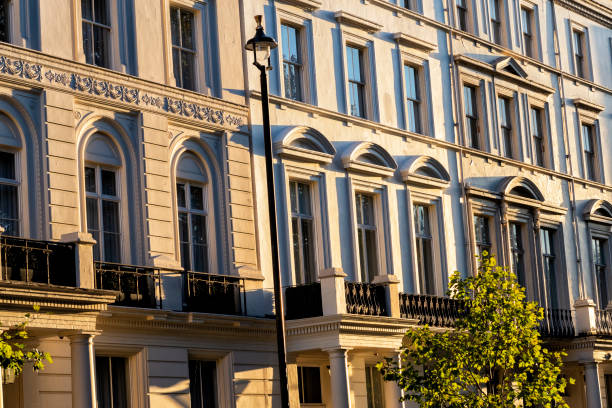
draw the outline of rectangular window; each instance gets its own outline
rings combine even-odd
[[[598,238],[592,238],[592,249],[593,253],[592,255],[594,267],[594,271],[596,276],[598,291],[599,307],[602,309],[607,309],[608,301],[607,265],[608,259],[607,253],[608,243],[606,239]]]
[[[529,57],[534,57],[533,30],[532,26],[533,20],[533,11],[527,8],[521,7],[521,19],[524,50],[525,55]]]
[[[10,42],[10,23],[11,25],[10,16],[10,5],[9,7],[10,0],[0,0],[0,42]]]
[[[543,135],[542,118],[543,113],[541,109],[531,108],[531,132],[533,143],[533,149],[535,164],[543,167],[545,164],[544,160],[545,154],[545,144]]]
[[[526,287],[526,281],[524,261],[524,256],[525,254],[522,236],[522,225],[518,223],[509,223],[510,233],[510,242],[512,262],[512,270],[517,277],[518,282],[521,286]]]
[[[298,366],[298,382],[299,398],[300,404],[322,404],[322,397],[320,375],[320,367],[310,367]]]
[[[294,262],[294,270],[297,284],[304,284],[311,283],[316,281],[314,248],[313,225],[314,220],[311,208],[311,199],[310,184],[292,181],[289,183],[291,207],[292,243]]]
[[[584,157],[585,177],[589,180],[598,181],[596,170],[596,151],[594,142],[593,125],[581,124]]]
[[[573,30],[572,35],[573,39],[575,72],[576,76],[583,78],[585,77],[585,67],[584,44],[584,32],[577,30]]]
[[[189,360],[188,364],[189,372],[189,385],[191,400],[191,408],[213,408],[217,406],[217,400],[216,391],[217,387],[216,372],[216,363],[212,361]]]
[[[193,12],[177,7],[171,7],[170,10],[171,35],[174,77],[177,85],[175,86],[190,90],[195,90],[195,66],[196,50],[194,32],[194,16]]]
[[[483,251],[487,251],[488,255],[491,255],[492,246],[489,225],[489,218],[485,216],[475,215],[474,218],[474,226],[475,236],[477,255],[483,258]]]
[[[465,111],[466,133],[467,142],[468,146],[476,149],[480,149],[479,136],[479,125],[478,108],[476,98],[477,88],[473,86],[466,86],[464,88],[464,107]]]
[[[406,97],[407,119],[407,130],[416,133],[421,133],[420,108],[419,79],[418,68],[410,65],[404,65],[404,71],[405,89]]]
[[[410,10],[417,11],[418,1],[419,0],[403,0],[403,7]]]
[[[350,107],[349,111],[351,115],[363,118],[366,118],[365,105],[365,83],[363,67],[363,50],[349,45],[346,46],[348,78],[349,86],[349,93]]]
[[[362,281],[370,282],[375,278],[378,273],[377,246],[377,229],[374,217],[374,197],[360,193],[356,193],[355,200],[356,204],[357,224],[357,232],[359,259]]]
[[[300,52],[300,30],[297,28],[282,23],[281,28],[283,67],[285,98],[302,101],[302,62]]]
[[[429,207],[421,204],[417,204],[413,206],[417,264],[418,272],[420,283],[420,294],[436,295],[433,265],[433,241],[431,232],[430,221]]]
[[[491,30],[491,40],[497,44],[501,44],[501,20],[500,13],[499,0],[490,0],[490,6],[489,10],[490,14]]]
[[[98,408],[124,408],[128,407],[128,398],[127,371],[128,363],[127,358],[121,357],[96,356],[95,361],[97,404]]]
[[[185,270],[198,272],[208,272],[207,216],[204,197],[205,191],[203,186],[188,182],[179,182],[177,185],[177,196],[179,235],[181,258],[181,262],[182,266]]]
[[[16,179],[16,170],[15,153],[0,151],[0,226],[5,229],[3,235],[14,236],[19,236],[19,211],[18,188],[18,183]]]
[[[502,143],[504,147],[504,156],[510,158],[514,158],[514,154],[512,121],[511,110],[512,100],[508,98],[499,97],[498,99],[501,134]]]
[[[468,31],[468,7],[467,2],[470,0],[456,0],[457,23],[458,29],[464,31]]]
[[[381,373],[377,370],[375,366],[365,366],[366,374],[366,381],[367,403],[367,408],[384,408],[384,399],[382,383],[382,377]]]
[[[555,230],[547,228],[540,228],[540,243],[542,255],[542,261],[546,282],[545,284],[547,288],[549,300],[549,307],[553,309],[559,309],[559,304],[557,283],[555,246]]]
[[[81,0],[83,47],[86,63],[108,68],[110,68],[110,40],[111,28],[108,8],[106,0]]]
[[[117,191],[116,171],[101,168],[97,166],[95,167],[85,167],[86,212],[87,218],[87,230],[97,242],[93,249],[94,255],[94,260],[98,261],[113,262],[119,262],[121,258],[119,204],[119,199]]]

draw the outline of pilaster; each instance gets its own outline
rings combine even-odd
[[[323,314],[324,316],[341,314],[346,314],[346,309],[345,279],[346,275],[341,268],[329,268],[322,271],[319,275],[321,286],[321,294]]]
[[[83,232],[73,232],[71,233],[63,234],[61,237],[61,241],[67,243],[71,243],[75,245],[75,259],[76,283],[77,287],[85,289],[95,289],[95,277],[93,253],[93,247],[96,243],[91,234]]]
[[[373,283],[378,284],[382,284],[385,288],[386,304],[389,317],[400,318],[401,316],[400,312],[399,295],[399,279],[394,275],[377,275],[373,281]]]
[[[574,302],[575,314],[575,328],[577,334],[595,334],[597,330],[596,323],[596,305],[592,299],[579,299]]]

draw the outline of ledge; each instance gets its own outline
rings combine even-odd
[[[605,108],[604,106],[596,104],[592,102],[579,98],[577,98],[573,100],[574,105],[579,109],[583,109],[591,111],[598,113],[602,112]]]
[[[33,283],[26,283],[18,281],[0,281],[0,304],[4,307],[25,307],[30,308],[34,304],[46,309],[53,309],[65,311],[102,311],[107,309],[107,305],[116,301],[116,292],[112,291],[93,289],[85,289],[52,285]]]
[[[410,173],[406,174],[402,174],[402,180],[407,183],[414,185],[418,185],[424,187],[443,189],[449,186],[450,182],[436,178]]]
[[[278,1],[298,7],[310,12],[311,12],[320,8],[322,4],[320,0],[276,0]]]
[[[343,24],[367,31],[370,34],[381,30],[383,26],[377,23],[367,20],[344,11],[337,11],[334,15],[335,20],[340,23]]]
[[[410,35],[399,32],[396,32],[393,37],[399,44],[404,46],[417,49],[424,52],[429,53],[437,48],[437,44],[432,43]]]

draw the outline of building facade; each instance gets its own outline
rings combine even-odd
[[[434,0],[205,0],[0,0],[0,308],[3,328],[21,321],[34,304],[42,308],[30,320],[31,345],[51,353],[55,362],[36,375],[27,369],[16,379],[6,375],[2,389],[4,407],[272,407],[279,403],[266,182],[258,74],[243,46],[255,31],[254,15],[263,15],[266,32],[279,40],[271,56],[270,87],[275,186],[287,324],[288,375],[292,407],[400,407],[398,387],[383,382],[373,366],[384,357],[397,357],[406,328],[426,323],[441,330],[452,328],[454,305],[445,296],[451,271],[473,274],[480,250],[492,251],[517,274],[528,295],[546,310],[541,332],[549,347],[567,350],[565,374],[577,380],[565,395],[572,407],[606,407],[612,403],[612,236],[612,146],[605,137],[612,132],[612,4],[606,0]]]

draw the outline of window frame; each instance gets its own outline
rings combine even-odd
[[[186,243],[189,247],[189,262],[190,268],[183,268],[188,271],[203,273],[210,273],[210,264],[211,266],[210,255],[209,206],[209,190],[206,182],[197,181],[192,179],[186,179],[177,174],[175,183],[177,194],[176,200],[177,218],[180,230],[180,214],[187,214],[188,241],[182,241],[179,231],[179,257],[182,267],[183,253],[182,246]],[[203,216],[205,219],[205,252],[206,270],[200,271],[195,270],[194,265],[194,243],[192,235],[193,224],[192,219],[192,215]],[[202,188],[203,209],[201,210],[191,208],[191,187],[194,186]],[[185,185],[185,199],[186,207],[181,207],[178,202],[178,187],[179,183]]]
[[[474,33],[473,5],[472,0],[454,0],[454,9],[453,9],[455,17],[455,28],[460,31],[468,33]],[[465,17],[465,27],[462,27],[461,21],[462,21],[461,15],[463,14]],[[464,3],[461,5],[457,4],[460,1]]]
[[[143,348],[122,346],[120,347],[114,344],[94,342],[94,362],[96,357],[118,357],[126,359],[126,380],[127,400],[129,408],[142,408],[146,407],[146,398],[149,388],[147,378],[148,377],[142,374],[148,372],[147,361]],[[96,370],[94,365],[94,380],[96,380]]]
[[[208,0],[171,0],[166,3],[162,18],[165,28],[163,33],[165,46],[166,84],[181,89],[213,96],[215,86],[212,65],[212,48],[210,31],[206,28],[211,27],[209,4]],[[174,7],[184,9],[193,13],[194,17],[194,27],[193,27],[195,47],[194,64],[194,89],[191,90],[179,87],[175,80],[174,73],[172,35],[170,10]]]
[[[470,241],[475,252],[471,255],[473,260],[479,254],[477,251],[478,245],[475,228],[474,219],[477,216],[485,217],[488,222],[490,245],[490,249],[489,254],[495,254],[498,264],[502,264],[506,258],[506,250],[502,244],[503,240],[501,226],[501,212],[498,203],[479,198],[477,194],[469,193],[470,195],[467,201],[468,209],[468,213],[470,216],[469,228],[470,236]],[[477,273],[478,267],[478,261],[472,262],[472,270],[473,274]]]
[[[501,0],[488,0],[489,24],[489,37],[490,41],[496,44],[504,47],[506,43],[503,28],[505,20],[506,22],[504,9],[503,4],[500,3]]]
[[[350,116],[358,119],[374,121],[377,119],[377,104],[375,92],[375,83],[372,76],[374,60],[373,47],[373,42],[367,39],[348,31],[342,30],[342,48],[341,53],[343,65],[345,113]],[[363,82],[363,107],[364,111],[362,116],[352,115],[350,108],[351,104],[347,52],[348,47],[354,48],[359,50]]]
[[[28,213],[24,208],[24,200],[21,193],[28,190],[23,190],[22,183],[21,149],[14,146],[10,146],[0,145],[0,152],[5,153],[13,154],[13,162],[15,177],[14,179],[0,178],[0,185],[16,186],[17,202],[17,231],[16,236],[20,237],[24,237],[27,231],[29,231],[29,222],[27,218],[23,215]],[[1,235],[7,235],[7,231],[3,231]]]
[[[172,37],[172,23],[171,26],[171,32],[170,41],[173,65],[173,75],[175,75],[175,86],[182,89],[194,91],[197,89],[197,78],[195,70],[197,67],[197,59],[198,55],[197,50],[197,44],[195,28],[196,26],[196,15],[193,10],[183,7],[179,7],[175,5],[170,5],[171,24],[173,9],[178,11],[179,24],[178,27],[179,32],[178,35],[180,44],[174,44]],[[192,72],[193,88],[186,86],[182,70],[177,74],[174,69],[175,62],[174,59],[174,52],[177,51],[179,56],[179,65],[182,65],[182,60],[183,54],[191,55],[193,63],[191,68]],[[183,30],[182,19],[183,13],[190,13],[193,19],[192,24],[192,36],[191,40],[193,44],[193,48],[187,48],[183,43]],[[181,84],[176,79],[177,75]]]
[[[310,221],[311,225],[311,248],[310,248],[312,259],[312,274],[310,282],[308,281],[304,263],[302,258],[300,264],[300,271],[296,271],[296,264],[295,253],[292,249],[291,255],[293,270],[293,278],[296,285],[312,283],[318,281],[318,267],[317,245],[318,231],[316,219],[317,218],[316,201],[317,189],[316,181],[308,180],[303,180],[293,177],[288,180],[289,217],[290,219],[289,225],[291,244],[293,250],[295,243],[292,241],[296,233],[293,229],[293,220],[298,219],[298,229],[297,233],[299,241],[299,251],[303,258],[305,255],[303,248],[303,239],[301,223],[303,219]],[[309,190],[309,197],[310,215],[298,212],[294,214],[291,201],[291,195],[292,183],[301,184],[308,186]]]
[[[495,89],[496,117],[497,128],[499,143],[498,147],[499,155],[509,159],[518,160],[522,159],[521,154],[524,150],[521,144],[521,136],[518,117],[519,107],[519,96],[517,90],[502,87],[498,85]],[[501,99],[505,100],[506,110],[505,114],[508,122],[504,127],[502,120],[501,103]],[[507,151],[507,141],[504,135],[506,131],[510,131],[510,151]]]
[[[352,250],[353,260],[353,280],[359,282],[369,283],[368,276],[364,276],[364,272],[361,269],[359,257],[359,252],[356,204],[356,194],[362,194],[372,196],[373,200],[373,216],[376,227],[376,243],[375,247],[377,259],[377,270],[374,278],[392,273],[392,254],[388,218],[389,211],[387,186],[385,184],[373,182],[363,178],[352,175],[347,175],[351,226],[353,239],[352,242],[353,246]]]
[[[532,164],[548,169],[554,170],[554,150],[552,147],[552,142],[550,132],[548,109],[548,103],[543,100],[537,99],[529,95],[527,107],[528,111],[527,122],[529,141],[531,148],[531,152]],[[533,131],[533,121],[532,110],[535,110],[539,112],[540,120],[540,128],[542,145],[543,149],[542,154],[542,165],[538,164],[536,154],[536,148]]]
[[[214,382],[213,386],[214,392],[214,399],[215,403],[214,406],[220,406],[219,395],[219,388],[218,369],[219,371],[218,363],[216,359],[208,359],[194,358],[188,355],[187,363],[188,367],[189,385],[189,391],[190,401],[194,398],[191,394],[191,384],[192,380],[191,375],[191,370],[189,366],[191,362],[197,362],[204,363],[202,362],[214,363],[215,366],[214,371]]]
[[[300,102],[304,102],[304,72],[305,68],[303,60],[303,52],[302,39],[304,36],[302,31],[303,27],[294,25],[294,24],[281,21],[281,36],[278,37],[281,38],[280,51],[282,78],[282,95],[284,98],[294,100]],[[296,41],[295,45],[297,56],[297,62],[286,60],[284,56],[284,49],[285,39],[283,35],[284,27],[285,27],[295,30],[296,36],[295,34]],[[284,79],[285,65],[291,65],[297,73],[296,76],[298,83],[297,95],[294,98],[287,95],[288,91]]]
[[[553,239],[553,243],[555,258],[554,262],[556,280],[557,298],[558,305],[560,309],[570,309],[570,294],[569,284],[566,271],[566,260],[564,251],[565,239],[563,219],[544,213],[540,213],[538,234],[542,234],[540,230],[545,229],[553,231],[554,235]],[[552,308],[550,302],[551,300],[549,290],[550,287],[546,273],[543,260],[541,244],[541,236],[538,235],[537,242],[538,257],[538,267],[541,272],[541,279],[543,283],[541,287],[543,299],[540,300],[542,307]]]
[[[537,215],[529,208],[521,207],[513,205],[508,205],[503,201],[501,205],[506,207],[505,217],[507,221],[505,227],[506,245],[506,249],[508,256],[508,263],[513,271],[512,251],[510,225],[518,223],[521,227],[521,236],[523,255],[523,270],[525,281],[525,291],[528,300],[535,300],[543,304],[540,282],[541,278],[538,260],[540,258],[539,243],[540,236],[535,236],[535,228]]]
[[[570,37],[569,42],[571,53],[572,74],[577,77],[591,82],[593,78],[593,74],[591,70],[591,56],[589,44],[589,37],[588,28],[574,21],[569,21],[569,35]],[[581,64],[577,59],[578,55],[575,42],[575,36],[577,33],[580,37]],[[583,72],[579,72],[580,69]]]
[[[486,127],[487,113],[485,101],[486,99],[486,92],[484,79],[472,76],[467,74],[463,74],[460,81],[461,85],[462,122],[465,135],[464,146],[469,148],[486,152],[488,151],[487,146]],[[471,137],[467,132],[468,127],[467,124],[468,117],[465,102],[465,88],[468,87],[473,88],[475,99],[473,107],[476,107],[477,137],[478,147],[473,147]],[[470,136],[470,140],[468,140],[468,136]]]
[[[593,287],[593,298],[598,308],[602,307],[600,296],[600,283],[595,262],[593,255],[594,250],[593,245],[593,240],[597,239],[605,241],[605,255],[607,255],[606,265],[607,283],[612,281],[611,271],[612,257],[612,234],[610,231],[610,225],[591,221],[588,222],[589,238],[588,244],[589,254],[589,258]],[[608,304],[609,306],[612,302],[612,284],[607,286]],[[608,308],[606,304],[603,308],[604,309]]]
[[[317,365],[307,364],[297,364],[296,367],[297,368],[296,385],[299,389],[297,390],[300,406],[308,406],[311,404],[315,406],[319,406],[323,405],[324,401],[323,388],[322,382],[321,367]],[[307,369],[317,369],[319,372],[319,385],[320,401],[302,401],[302,397],[304,393],[303,387],[300,387],[300,380],[303,376],[304,371],[305,367]],[[303,386],[303,380],[302,383]]]
[[[89,2],[92,6],[92,16],[94,19],[90,20],[83,17],[82,12],[79,14],[81,23],[81,28],[82,38],[84,41],[85,35],[82,27],[86,24],[92,27],[91,48],[93,61],[95,61],[88,65],[92,65],[104,68],[112,69],[114,65],[113,57],[113,52],[114,44],[112,44],[113,40],[113,31],[112,27],[113,19],[111,11],[113,6],[113,0],[77,0],[81,6],[81,12],[82,10],[82,2],[85,1]],[[93,35],[94,29],[96,27],[101,28],[105,34],[105,42],[107,43],[106,50],[106,54],[104,57],[106,64],[100,65],[96,64],[94,55],[95,53],[95,43]],[[93,4],[97,1],[105,1],[107,9],[106,11],[107,15],[106,16],[109,24],[106,25],[95,20],[95,7]],[[83,53],[85,57],[85,63],[87,63],[87,52],[83,49]],[[84,44],[81,40],[81,47],[84,48]]]
[[[538,5],[534,3],[526,1],[521,1],[519,7],[519,12],[521,43],[523,53],[526,57],[535,59],[540,61],[542,58],[541,54],[539,22],[538,23],[539,13]],[[523,18],[523,9],[527,12],[529,17],[528,28],[530,34],[528,34],[530,40],[528,45],[527,44],[525,34],[525,22]],[[531,49],[531,53],[526,52],[529,45]]]

